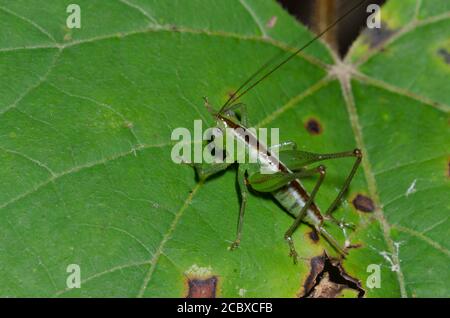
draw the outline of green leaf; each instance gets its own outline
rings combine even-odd
[[[289,52],[314,37],[272,1],[247,0],[233,1],[181,1],[131,0],[109,1],[77,0],[81,10],[81,29],[66,28],[66,1],[0,1],[0,74],[3,84],[0,88],[0,296],[69,296],[180,297],[201,292],[223,297],[292,297],[304,294],[315,278],[325,249],[330,256],[338,256],[323,240],[315,241],[310,228],[303,224],[294,236],[301,261],[293,266],[283,235],[293,221],[272,199],[252,193],[247,206],[241,247],[232,252],[227,249],[235,234],[239,207],[234,168],[208,182],[196,182],[193,169],[171,161],[172,130],[181,126],[193,131],[194,120],[202,119],[204,128],[214,123],[203,105],[202,96],[207,96],[216,109],[247,77],[274,55]],[[383,10],[383,27],[379,32],[365,31],[342,62],[319,40],[244,97],[252,126],[280,128],[281,140],[295,140],[302,150],[327,153],[362,148],[364,161],[336,216],[358,225],[354,232],[328,226],[342,244],[348,239],[353,247],[341,265],[347,275],[359,281],[367,297],[448,296],[449,227],[449,97],[448,93],[450,8],[445,0],[402,1],[390,0]],[[351,167],[351,159],[327,162],[328,175],[316,201],[323,211],[332,202]],[[79,264],[81,271],[81,289],[68,289],[69,264]],[[367,267],[379,263],[381,271],[381,288],[369,288]],[[341,296],[355,296],[356,292],[346,288]],[[304,185],[311,191],[314,182],[307,180]],[[309,133],[311,119],[318,128]],[[198,279],[207,282],[199,287]]]

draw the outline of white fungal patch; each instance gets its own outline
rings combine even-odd
[[[160,205],[157,203],[152,203],[152,207],[156,209],[160,208]]]
[[[346,249],[347,248],[350,246],[351,246],[351,244],[350,240],[347,235],[346,232],[345,228],[344,227],[343,231],[345,239],[344,245]]]
[[[340,224],[340,226],[339,226],[341,229],[345,238],[345,240],[344,244],[345,248],[348,248],[351,244],[350,240],[347,234],[346,228],[345,228],[344,224]]]
[[[347,248],[351,246],[351,244],[350,240],[346,239],[344,243],[345,244],[345,248]]]
[[[391,256],[391,254],[385,251],[381,251],[380,254],[386,261],[388,261],[391,266],[391,271],[396,272],[400,271],[399,270],[399,268],[398,264],[395,264]]]
[[[395,272],[399,272],[400,270],[399,257],[399,250],[401,243],[402,242],[394,242],[394,249],[395,247],[394,255],[385,251],[383,251],[379,252],[382,257],[387,261],[388,261],[391,266],[391,271]]]
[[[406,192],[405,195],[407,197],[411,194],[415,192],[416,192],[416,185],[417,179],[415,179],[409,187]]]
[[[245,297],[245,295],[247,291],[246,289],[242,288],[240,288],[238,292],[239,296],[241,297]]]
[[[206,267],[201,267],[196,264],[193,264],[185,273],[187,276],[192,277],[201,278],[208,277],[212,275],[212,269],[210,266]]]

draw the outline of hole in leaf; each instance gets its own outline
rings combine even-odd
[[[300,298],[333,298],[338,297],[341,292],[345,289],[350,289],[356,291],[359,297],[363,297],[365,293],[361,286],[361,283],[356,279],[348,275],[343,269],[339,262],[332,261],[327,255],[322,255],[311,259],[311,271],[304,285],[304,295]]]

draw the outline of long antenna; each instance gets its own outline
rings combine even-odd
[[[273,68],[240,94],[236,95],[249,83],[260,73],[270,65],[274,61],[281,55],[279,54],[275,56],[269,60],[258,70],[247,79],[229,98],[226,102],[221,108],[219,112],[220,113],[231,103],[236,101],[269,76],[309,46],[314,42],[320,38],[337,24],[344,19],[354,11],[360,7],[366,0],[362,0],[343,15],[305,44],[290,55],[283,61],[277,65]],[[280,53],[283,54],[284,52]]]

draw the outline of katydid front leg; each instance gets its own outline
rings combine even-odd
[[[234,241],[228,249],[232,250],[238,247],[240,243],[242,232],[243,220],[247,201],[248,193],[246,175],[247,167],[245,164],[241,164],[238,166],[237,177],[237,181],[239,186],[241,198],[241,203],[236,237]]]
[[[231,164],[232,163],[228,163],[224,162],[222,163],[184,163],[194,168],[196,172],[199,179],[199,180],[204,181],[208,178],[218,173],[227,169]]]
[[[241,203],[236,238],[228,249],[232,250],[238,247],[240,243],[242,233],[243,221],[246,205],[248,193],[245,177],[246,169],[245,165],[238,165],[237,178],[241,196]],[[225,170],[230,166],[230,163],[204,164],[199,164],[193,163],[188,165],[194,166],[196,172],[199,179],[203,181],[215,174]]]

